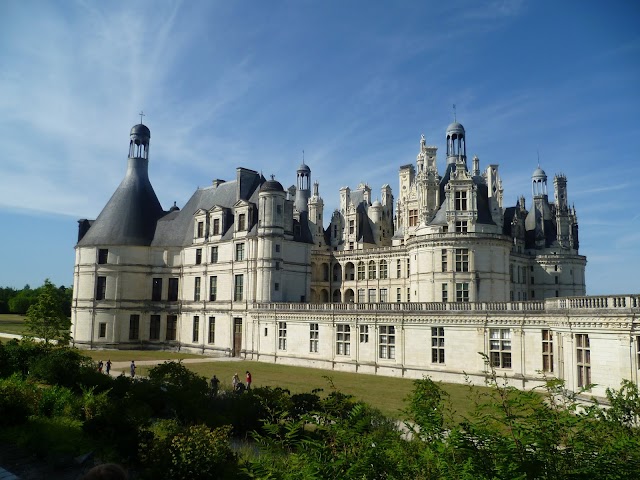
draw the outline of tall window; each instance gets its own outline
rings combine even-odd
[[[369,303],[375,303],[376,301],[376,290],[374,289],[369,289],[368,292],[368,298]]]
[[[204,236],[204,222],[197,222],[197,237],[200,238]]]
[[[278,322],[278,349],[281,350],[286,350],[287,348],[287,326],[286,322]]]
[[[388,269],[387,262],[386,260],[382,260],[381,259],[379,269],[380,267],[380,276],[379,274],[380,279],[387,279],[388,277]]]
[[[448,302],[448,285],[447,283],[443,283],[441,286],[442,296],[442,302]]]
[[[542,356],[543,372],[553,372],[553,342],[552,331],[547,329],[542,329]]]
[[[511,360],[511,334],[510,329],[497,328],[499,329],[490,329],[490,335],[489,346],[491,366],[498,368],[511,368],[512,365]]]
[[[388,298],[387,289],[380,289],[380,302],[384,303],[388,302]]]
[[[364,280],[365,278],[365,266],[364,262],[360,261],[357,266],[357,276],[358,280]]]
[[[354,220],[349,220],[349,232],[350,234],[354,234],[355,232],[355,224]]]
[[[202,263],[202,250],[201,248],[197,248],[195,254],[195,263],[198,265]]]
[[[410,259],[407,259],[406,264],[406,277],[409,278],[410,276]]]
[[[201,280],[201,277],[195,277],[194,280],[194,301],[200,301]]]
[[[456,272],[469,272],[469,249],[460,248],[455,250],[456,266]]]
[[[213,220],[213,235],[219,235],[220,233],[220,219],[217,219],[217,218]]]
[[[417,226],[418,224],[418,210],[416,209],[412,209],[410,210],[409,211],[409,226]]]
[[[166,333],[165,337],[167,341],[176,341],[177,321],[177,315],[167,315]]]
[[[379,357],[382,359],[395,359],[395,326],[383,326],[385,325],[379,327]]]
[[[243,301],[243,275],[235,275],[234,284],[234,301]]]
[[[445,346],[444,331],[444,327],[432,327],[431,330],[432,352],[432,363],[445,363]]]
[[[162,290],[162,278],[153,278],[152,283],[152,301],[159,301],[161,300]]]
[[[150,323],[149,340],[160,340],[160,315],[150,315]]]
[[[358,294],[357,301],[359,303],[364,303],[366,302],[365,295],[365,289],[358,289],[357,296]]]
[[[398,287],[397,289],[396,296],[396,302],[399,303],[402,301],[401,294],[401,288]]]
[[[406,296],[407,294],[406,301],[409,302],[410,302],[411,295],[410,290],[410,288],[407,288]]]
[[[135,314],[130,315],[129,339],[130,340],[138,340],[139,338],[140,316],[141,315]]]
[[[99,249],[98,252],[98,264],[107,264],[108,262],[108,249]]]
[[[342,324],[338,324],[336,327],[336,355],[350,355],[350,325]]]
[[[591,383],[590,347],[590,342],[588,334],[575,334],[576,341],[577,365],[578,387],[588,387]]]
[[[467,233],[468,231],[468,222],[466,221],[456,221],[455,226],[455,228],[457,233]]]
[[[465,282],[461,283],[456,283],[456,302],[469,302],[469,283]]]
[[[368,343],[369,339],[369,326],[367,325],[361,325],[359,326],[360,334],[360,343]]]
[[[215,246],[211,247],[211,263],[217,263],[218,261],[218,246]]]
[[[237,244],[236,245],[236,261],[243,261],[245,257],[245,244],[243,243],[239,243]]]
[[[402,278],[402,273],[401,260],[397,260],[397,274],[396,278]]]
[[[373,280],[371,279],[376,279],[377,273],[376,265],[375,261],[371,260],[368,264],[368,279]]]
[[[215,317],[209,317],[208,322],[209,323],[208,328],[208,343],[210,344],[214,344],[215,342]]]
[[[99,323],[99,338],[105,338],[106,336],[106,323],[101,323],[103,322]]]
[[[193,319],[193,329],[192,340],[194,343],[199,341],[199,316],[194,316]]]
[[[105,276],[99,276],[97,277],[96,286],[96,292],[95,296],[96,300],[104,300],[106,297],[106,280],[107,280]]]
[[[319,335],[319,327],[318,323],[311,323],[310,326],[310,349],[309,351],[313,353],[317,353],[318,351]]]
[[[238,218],[238,231],[242,231],[245,230],[246,220],[246,215],[244,214],[240,214]]]
[[[446,272],[448,267],[448,262],[447,251],[446,249],[442,249],[441,254],[441,270],[442,272]]]
[[[209,293],[209,300],[212,301],[216,301],[217,299],[217,276],[211,276],[210,278]]]
[[[465,191],[456,191],[455,194],[455,209],[458,210],[467,210],[467,192]]]
[[[179,280],[178,278],[169,278],[168,289],[168,300],[169,302],[176,301],[178,300]]]

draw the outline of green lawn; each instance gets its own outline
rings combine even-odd
[[[189,369],[209,379],[214,373],[221,379],[221,388],[230,388],[233,374],[237,372],[244,383],[246,369],[252,373],[253,387],[267,386],[287,388],[293,393],[309,392],[320,387],[325,395],[331,391],[330,381],[326,377],[330,377],[335,387],[341,392],[353,395],[356,399],[361,400],[377,408],[387,415],[394,418],[403,418],[401,410],[405,408],[405,399],[413,390],[413,380],[400,378],[332,371],[309,368],[278,365],[267,363],[244,361],[217,361],[203,364],[185,364]],[[450,395],[451,405],[457,419],[470,413],[473,406],[472,400],[468,398],[471,391],[470,386],[444,383],[440,386]],[[483,387],[472,387],[474,392],[489,392],[490,389]],[[149,367],[138,367],[138,374],[146,375]]]
[[[113,362],[125,361],[158,360],[176,360],[190,358],[203,358],[202,355],[182,353],[173,351],[145,350],[80,350],[81,353],[97,361],[101,360],[105,361],[109,359]]]
[[[17,334],[22,334],[26,332],[26,328],[24,323],[25,317],[21,315],[13,314],[0,314],[0,332],[4,333]]]

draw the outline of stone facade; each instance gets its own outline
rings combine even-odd
[[[585,257],[579,254],[577,214],[567,199],[567,179],[561,174],[554,179],[554,203],[548,199],[546,174],[538,167],[532,177],[532,210],[527,210],[522,196],[514,207],[503,207],[503,189],[497,165],[491,164],[481,171],[478,157],[467,167],[465,130],[458,122],[447,127],[447,161],[442,176],[437,167],[437,150],[421,138],[416,165],[400,166],[398,199],[386,183],[375,201],[367,184],[340,190],[340,207],[332,214],[326,230],[323,225],[324,205],[316,182],[311,189],[311,168],[304,163],[297,169],[297,183],[286,191],[279,182],[245,168],[237,168],[235,181],[214,180],[209,187],[199,188],[184,206],[162,210],[148,178],[150,130],[141,124],[131,130],[129,164],[125,178],[96,220],[80,220],[75,266],[72,334],[76,345],[88,348],[177,348],[213,355],[227,355],[262,361],[415,378],[427,375],[439,380],[461,382],[465,375],[478,384],[487,377],[487,360],[514,384],[527,389],[540,383],[545,375],[565,379],[570,390],[595,382],[594,393],[602,395],[606,387],[617,386],[624,377],[636,380],[640,354],[640,333],[636,333],[640,296],[585,297]]]

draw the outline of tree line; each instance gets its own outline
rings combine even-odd
[[[53,291],[60,303],[62,310],[66,316],[70,317],[71,313],[72,292],[72,288],[62,285],[58,287],[47,280],[39,287],[34,289],[28,284],[21,289],[17,289],[10,287],[0,287],[0,314],[13,314],[26,315],[29,308],[36,303],[39,296],[45,289],[51,291],[47,285],[50,285],[54,287]]]

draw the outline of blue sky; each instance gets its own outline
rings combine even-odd
[[[286,186],[295,183],[295,170],[302,160],[302,149],[325,202],[325,219],[338,206],[338,188],[368,182],[376,195],[387,182],[397,194],[399,165],[415,162],[421,134],[439,148],[438,165],[443,171],[445,128],[453,120],[452,105],[457,104],[457,119],[466,127],[468,155],[479,155],[481,167],[498,162],[505,190],[505,206],[513,206],[521,193],[531,205],[531,174],[537,165],[537,151],[551,187],[554,173],[567,175],[569,201],[577,206],[582,254],[587,255],[587,292],[593,294],[640,292],[640,214],[636,193],[640,184],[640,27],[640,3],[629,1],[347,1],[243,1],[125,2],[4,0],[0,6],[0,286],[40,285],[47,276],[56,284],[72,285],[78,218],[95,218],[125,175],[129,128],[138,121],[141,108],[152,133],[149,174],[160,202],[167,209],[175,202],[182,207],[197,187],[208,185],[213,178],[233,179],[238,165],[272,174]]]

